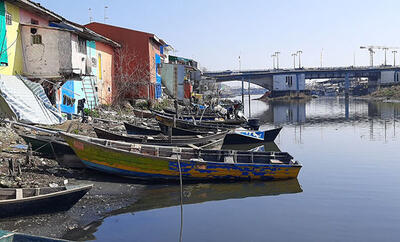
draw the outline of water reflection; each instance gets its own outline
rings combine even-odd
[[[206,183],[183,185],[183,192],[184,196],[183,201],[184,204],[195,204],[213,201],[219,201],[233,199],[241,199],[251,197],[273,196],[285,194],[301,193],[303,191],[297,179],[290,179],[292,180],[261,182],[263,181],[249,182],[227,183]],[[137,201],[131,205],[122,209],[113,211],[107,216],[114,216],[124,214],[176,206],[180,205],[180,190],[179,185],[153,185],[147,187],[144,191],[140,193]],[[95,234],[105,219],[91,223],[84,227],[69,232],[63,239],[78,240],[96,240]]]
[[[258,117],[262,123],[272,124],[275,126],[280,126],[286,124],[292,124],[296,125],[303,124],[320,124],[339,123],[353,121],[368,121],[372,119],[377,120],[389,120],[398,119],[400,116],[400,103],[391,103],[377,102],[362,100],[356,100],[340,98],[320,98],[309,100],[279,101],[269,101],[263,112],[258,113]],[[256,105],[261,101],[256,101],[251,105]]]

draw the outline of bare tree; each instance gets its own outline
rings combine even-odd
[[[150,99],[152,94],[151,91],[155,89],[151,87],[154,85],[151,81],[155,74],[155,66],[151,66],[148,60],[139,57],[137,53],[130,52],[127,46],[123,46],[123,47],[116,50],[114,79],[113,96],[113,105],[121,105],[123,101],[139,98],[140,96],[144,96]]]

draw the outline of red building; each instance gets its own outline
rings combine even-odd
[[[120,43],[122,47],[115,57],[115,80],[118,80],[118,75],[123,72],[128,78],[133,91],[128,96],[128,98],[141,98],[152,99],[160,97],[161,93],[161,77],[158,73],[159,67],[158,63],[161,63],[162,47],[166,45],[164,41],[151,33],[142,32],[110,25],[94,22],[84,26],[116,42]]]

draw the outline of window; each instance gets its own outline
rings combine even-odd
[[[40,35],[32,35],[32,44],[42,44],[42,36]]]
[[[31,19],[31,24],[35,25],[39,25],[39,24],[38,20],[34,19]]]
[[[88,53],[87,52],[86,44],[86,40],[82,38],[78,37],[78,52],[84,54]]]
[[[92,66],[93,67],[97,67],[97,59],[94,57],[91,58]]]
[[[292,87],[293,82],[292,77],[293,76],[286,76],[286,84],[288,87]]]
[[[6,12],[6,17],[5,15],[6,19],[6,25],[12,25],[12,15],[10,13]]]

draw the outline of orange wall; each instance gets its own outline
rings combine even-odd
[[[99,99],[101,104],[108,104],[108,105],[112,103],[113,82],[114,68],[114,51],[112,47],[101,42],[96,42],[96,46],[97,54],[101,54],[101,66],[102,78],[100,81],[98,78],[98,86],[99,90],[98,91]],[[98,70],[100,68],[98,65]]]
[[[152,73],[150,79],[151,83],[156,83],[155,68],[155,53],[159,53],[159,46],[156,42],[152,43],[151,39],[153,35],[148,33],[133,30],[109,25],[94,22],[84,26],[100,34],[121,44],[123,48],[126,48],[129,53],[136,60],[130,64],[129,69],[141,68],[145,68]],[[133,98],[148,98],[148,90],[147,86],[142,86],[144,87],[139,88],[139,96]],[[150,97],[154,100],[154,86],[150,92]],[[115,56],[115,59],[118,59],[118,56]]]

